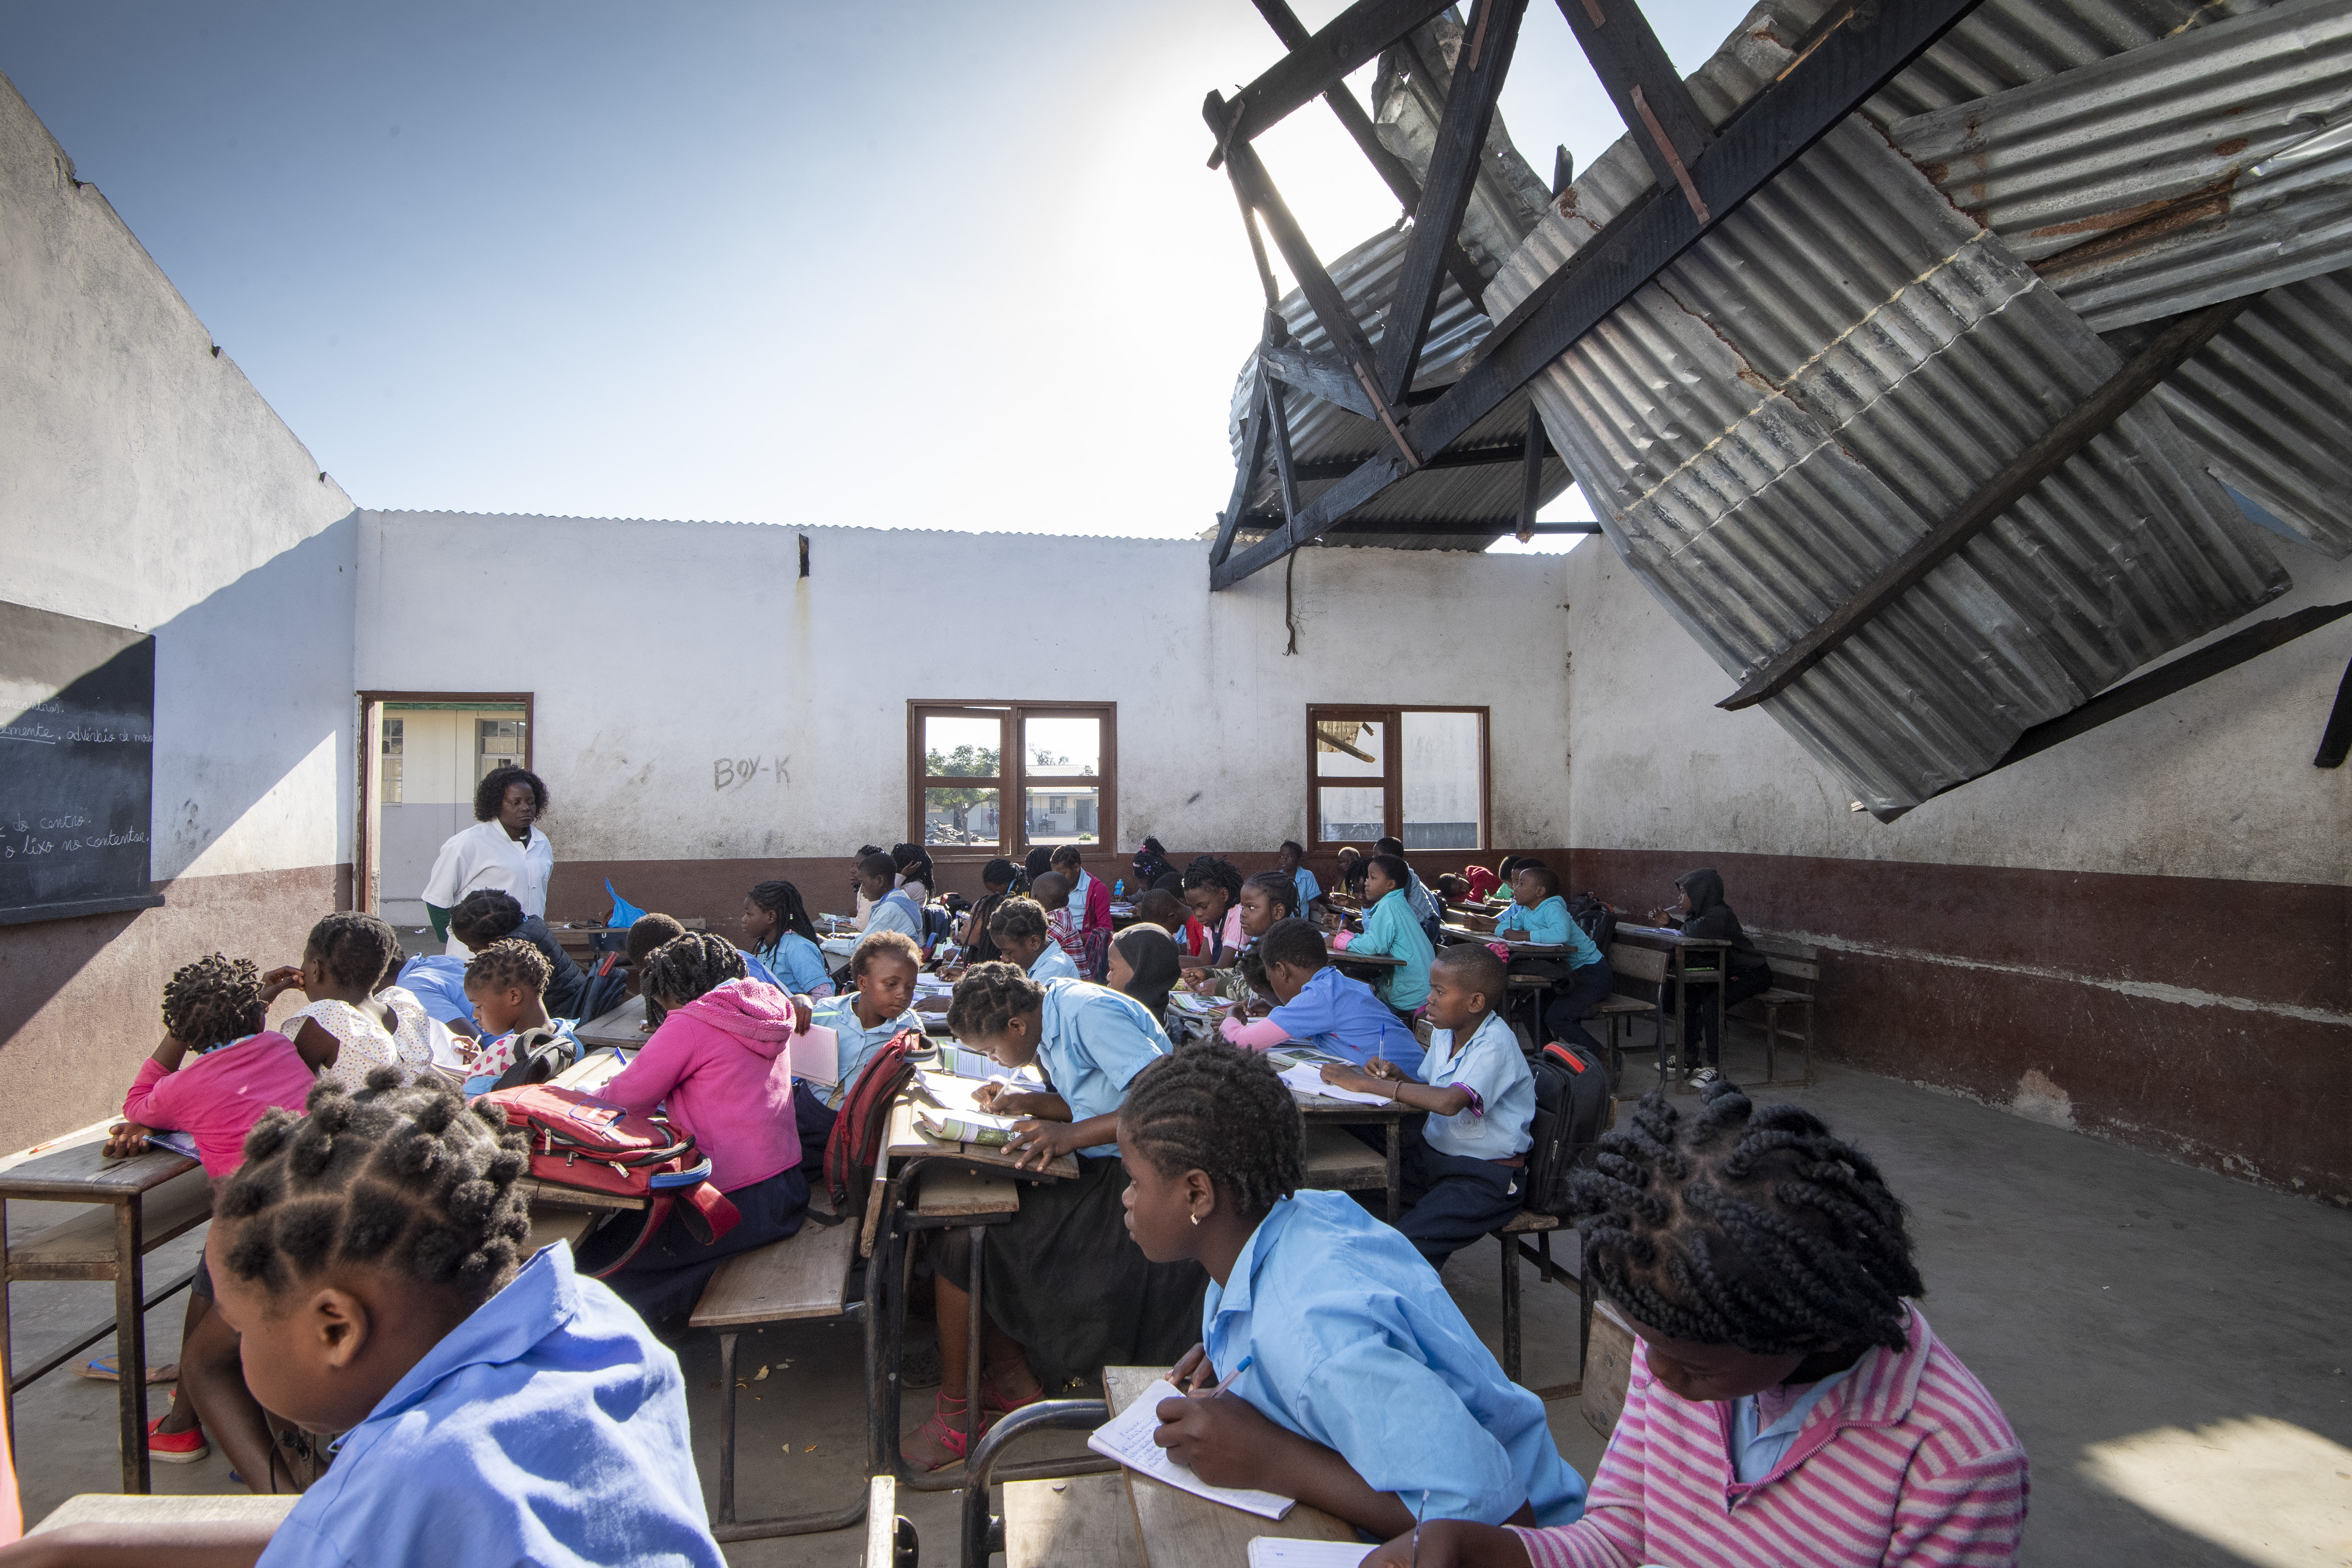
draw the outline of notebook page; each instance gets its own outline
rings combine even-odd
[[[1358,1542],[1298,1540],[1264,1536],[1253,1538],[1248,1544],[1248,1568],[1354,1568],[1378,1548]]]
[[[1327,1083],[1322,1079],[1320,1068],[1307,1063],[1301,1063],[1281,1070],[1279,1076],[1284,1082],[1297,1092],[1318,1096],[1348,1102],[1372,1105],[1391,1104],[1391,1096],[1385,1094],[1366,1093]]]
[[[1202,1481],[1192,1469],[1176,1461],[1152,1439],[1160,1424],[1156,1412],[1160,1402],[1181,1395],[1164,1377],[1130,1403],[1117,1416],[1089,1436],[1088,1447],[1143,1474],[1192,1494],[1271,1520],[1281,1520],[1296,1506],[1294,1500],[1258,1490],[1213,1487]]]

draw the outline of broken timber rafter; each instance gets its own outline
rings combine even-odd
[[[1775,697],[1852,637],[2102,434],[2260,296],[2249,294],[2175,317],[2097,390],[2020,453],[1948,519],[1913,543],[1810,631],[1767,663],[1717,706],[1732,711]]]
[[[1445,8],[1451,0],[1360,0],[1324,27],[1297,45],[1285,38],[1290,52],[1237,94],[1233,105],[1210,123],[1218,142],[1207,165],[1215,169],[1235,145],[1244,145],[1307,102],[1344,84],[1346,78]]]
[[[1639,7],[1630,0],[1557,0],[1601,82],[1662,186],[1678,188],[1702,223],[1709,214],[1689,175],[1689,169],[1717,135],[1672,64]]]
[[[1871,97],[1975,6],[1976,0],[1908,0],[1903,5],[1858,5],[1838,17],[1799,60],[1719,130],[1718,136],[1687,172],[1716,223]],[[1410,432],[1419,449],[1437,454],[1465,434],[1696,241],[1709,227],[1683,202],[1660,201],[1653,186],[1584,246],[1490,332],[1478,362],[1435,402],[1413,416]],[[1412,470],[1402,456],[1383,452],[1328,489],[1283,528],[1212,567],[1212,587],[1226,588],[1307,542]]]

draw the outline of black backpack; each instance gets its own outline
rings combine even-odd
[[[1614,934],[1617,922],[1615,911],[1607,904],[1590,893],[1575,895],[1567,901],[1567,913],[1592,942],[1604,959]]]
[[[617,952],[605,952],[590,970],[583,972],[577,1016],[582,1024],[599,1017],[620,1005],[626,996],[627,975]]]
[[[1538,1104],[1531,1128],[1533,1142],[1527,1153],[1525,1208],[1538,1213],[1558,1215],[1567,1213],[1570,1176],[1576,1168],[1591,1163],[1592,1148],[1610,1119],[1611,1089],[1607,1068],[1592,1053],[1561,1041],[1546,1045],[1531,1063]]]

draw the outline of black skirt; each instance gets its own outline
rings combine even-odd
[[[1032,1367],[1051,1393],[1076,1379],[1095,1379],[1106,1364],[1166,1366],[1201,1340],[1202,1301],[1208,1276],[1198,1263],[1152,1264],[1126,1232],[1122,1197],[1128,1177],[1118,1156],[1079,1157],[1076,1178],[1022,1184],[1020,1210],[1009,1224],[986,1229],[983,1307],[997,1326],[1026,1349]]]
[[[683,1328],[707,1282],[725,1258],[795,1235],[802,1226],[807,1207],[808,1182],[801,1168],[793,1167],[725,1194],[739,1211],[739,1222],[727,1235],[707,1244],[697,1241],[675,1209],[633,1258],[604,1281],[660,1333]],[[585,1239],[575,1264],[581,1273],[594,1274],[623,1255],[643,1225],[636,1215],[625,1215]]]

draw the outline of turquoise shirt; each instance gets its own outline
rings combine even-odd
[[[1404,960],[1403,967],[1385,972],[1376,987],[1390,1006],[1407,1012],[1419,1007],[1428,995],[1429,968],[1434,951],[1415,913],[1407,892],[1400,888],[1385,895],[1363,915],[1363,932],[1352,940],[1345,952],[1394,955]]]
[[[1515,902],[1497,918],[1495,933],[1499,936],[1514,931],[1525,932],[1525,940],[1545,944],[1565,946],[1570,949],[1570,963],[1572,970],[1601,962],[1601,955],[1593,942],[1570,916],[1564,899],[1555,894],[1532,910]]]
[[[1431,1146],[1448,1155],[1493,1161],[1509,1158],[1529,1148],[1536,1098],[1532,1074],[1513,1031],[1499,1013],[1490,1012],[1456,1052],[1453,1031],[1434,1028],[1421,1068],[1424,1080],[1433,1087],[1459,1087],[1470,1095],[1470,1105],[1450,1118],[1430,1113],[1423,1125],[1424,1137]]]
[[[1068,1105],[1073,1123],[1118,1111],[1129,1084],[1150,1062],[1173,1051],[1162,1026],[1142,1005],[1124,994],[1074,978],[1046,981],[1037,1057],[1056,1094]],[[1078,1150],[1087,1156],[1115,1155],[1118,1149],[1115,1142]]]
[[[1538,1396],[1508,1380],[1428,1264],[1399,1233],[1374,1218],[1346,1193],[1304,1190],[1276,1203],[1245,1244],[1223,1288],[1211,1279],[1204,1299],[1202,1341],[1220,1376],[1248,1362],[1231,1389],[1280,1426],[1338,1451],[1374,1491],[1392,1493],[1416,1510],[1427,1489],[1426,1517],[1499,1524],[1530,1501],[1538,1526],[1565,1525],[1582,1516],[1585,1483],[1560,1458]]]
[[[811,1021],[836,1032],[840,1081],[829,1086],[807,1081],[808,1089],[828,1107],[836,1110],[872,1054],[904,1029],[924,1031],[923,1016],[911,1008],[869,1030],[861,1026],[854,1008],[856,994],[853,992],[814,1004]]]

